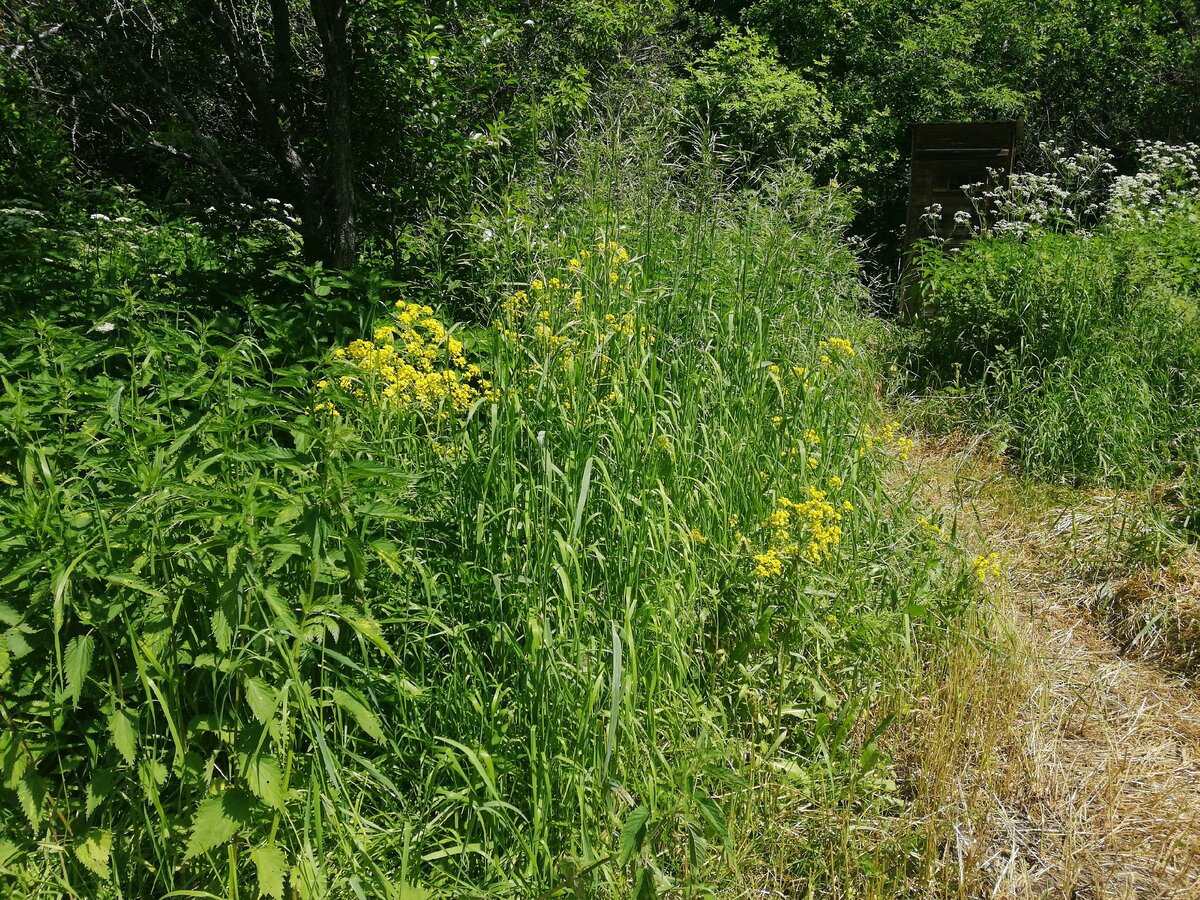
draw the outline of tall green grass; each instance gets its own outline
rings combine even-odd
[[[899,890],[922,855],[909,844],[857,836],[856,816],[890,821],[905,804],[876,741],[904,700],[908,666],[975,596],[974,576],[887,485],[908,445],[880,416],[873,390],[882,325],[862,318],[857,262],[841,236],[848,211],[837,193],[786,171],[734,188],[714,162],[688,163],[658,142],[600,141],[550,185],[559,202],[515,192],[464,226],[462,258],[442,262],[474,273],[433,315],[472,308],[482,321],[450,328],[472,366],[470,404],[414,408],[379,402],[382,377],[332,353],[310,356],[287,337],[350,287],[315,270],[293,276],[309,297],[288,322],[257,303],[218,319],[160,302],[151,291],[117,291],[102,315],[68,301],[5,321],[0,406],[0,766],[0,868],[15,896],[164,897],[645,896],[745,890],[766,860],[816,897]],[[402,291],[377,286],[382,300],[353,336],[384,347],[395,300],[436,301],[419,284]],[[798,836],[779,819],[784,799],[829,813]]]
[[[1193,205],[1145,222],[1103,228],[1092,234],[1043,234],[978,238],[953,256],[932,249],[921,258],[923,293],[933,313],[918,321],[918,371],[959,385],[970,384],[971,415],[1013,448],[1027,471],[1044,477],[1140,484],[1195,463],[1200,434],[1200,286],[1196,275],[1200,234]]]

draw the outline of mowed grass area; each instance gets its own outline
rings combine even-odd
[[[426,286],[343,279],[293,264],[258,294],[206,298],[197,275],[242,265],[181,223],[89,222],[28,232],[57,252],[30,257],[8,300],[47,289],[36,309],[10,310],[0,328],[0,765],[0,871],[16,897],[315,897],[742,895],[762,886],[817,896],[880,896],[940,878],[937,827],[914,825],[888,747],[979,592],[979,571],[896,489],[910,444],[881,414],[874,387],[884,324],[866,319],[856,259],[841,235],[848,211],[840,195],[785,170],[735,188],[715,165],[679,163],[661,148],[602,144],[545,192],[514,193],[462,228],[461,256],[445,264],[470,278],[441,304]],[[163,270],[165,257],[194,260],[182,270]]]

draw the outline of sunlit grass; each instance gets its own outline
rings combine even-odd
[[[908,669],[976,594],[970,567],[884,481],[906,457],[905,438],[881,416],[873,396],[881,325],[864,319],[856,261],[842,238],[843,200],[790,172],[735,190],[714,174],[606,145],[568,186],[572,205],[481,211],[476,238],[479,322],[453,324],[454,303],[424,310],[420,345],[405,337],[405,293],[385,290],[357,351],[292,358],[268,325],[235,333],[128,294],[112,311],[113,330],[93,331],[67,308],[5,325],[0,480],[4,709],[0,862],[20,895],[143,896],[324,896],[617,895],[747,889],[739,874],[767,852],[819,896],[886,882],[888,851],[861,845],[852,821],[904,807],[878,739],[904,700]],[[833,817],[807,839],[783,820],[805,797]],[[454,371],[461,395],[394,370],[401,357],[424,373]],[[320,309],[322,274],[308,272],[311,309]],[[861,854],[874,868],[844,868]]]

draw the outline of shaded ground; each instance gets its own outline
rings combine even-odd
[[[1103,561],[1112,551],[1114,536],[1138,516],[1138,498],[1031,486],[1005,473],[1002,464],[978,443],[957,437],[923,441],[914,457],[925,503],[956,518],[963,537],[981,552],[997,552],[1006,573],[996,586],[1001,629],[1010,639],[991,668],[985,663],[966,673],[976,684],[968,713],[979,721],[960,729],[975,749],[956,755],[962,765],[926,796],[942,808],[930,814],[946,820],[954,805],[960,809],[943,862],[959,867],[970,896],[1013,898],[1200,898],[1200,696],[1192,685],[1125,651],[1140,646],[1111,625],[1132,620],[1119,616],[1102,624],[1095,611],[1115,608],[1112,599],[1133,591],[1136,579],[1117,581]],[[1147,585],[1163,580],[1187,604],[1189,579],[1163,573],[1145,573]]]

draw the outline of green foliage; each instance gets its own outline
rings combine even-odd
[[[700,54],[693,65],[687,87],[689,100],[699,108],[704,118],[719,129],[723,137],[735,146],[757,158],[776,159],[784,157],[810,158],[819,155],[821,142],[834,130],[836,121],[827,99],[815,84],[784,66],[765,39],[753,31],[729,27],[713,47]]]
[[[784,65],[813,85],[833,112],[817,137],[831,153],[822,170],[864,190],[859,227],[876,234],[893,233],[901,224],[907,176],[907,127],[913,122],[1016,118],[1025,120],[1031,147],[1044,140],[1101,143],[1129,155],[1137,138],[1195,140],[1200,126],[1197,85],[1200,53],[1195,5],[1179,0],[1148,3],[1021,0],[925,0],[919,3],[872,0],[736,0],[718,5],[728,21],[749,27],[772,43]],[[714,42],[722,31],[712,26],[696,29],[701,39]],[[701,20],[711,7],[693,3]],[[769,71],[767,84],[780,77]]]
[[[847,201],[795,171],[774,172],[735,192],[726,173],[694,164],[644,137],[629,145],[608,136],[581,147],[581,166],[547,190],[479,210],[475,287],[487,324],[449,329],[493,388],[465,409],[381,404],[377,389],[398,378],[330,353],[353,337],[398,352],[385,331],[398,291],[382,279],[285,264],[273,278],[260,273],[254,234],[217,245],[184,222],[74,220],[63,234],[37,233],[59,256],[24,255],[4,297],[13,307],[45,284],[46,306],[7,316],[0,328],[0,680],[0,870],[15,896],[250,895],[316,897],[579,893],[647,896],[729,882],[740,843],[773,826],[784,789],[840,811],[894,808],[888,760],[856,741],[904,682],[904,667],[974,595],[973,575],[885,484],[907,445],[879,416],[872,394],[880,324],[861,319],[857,262],[842,239]],[[796,850],[798,874],[818,847],[845,847],[846,834],[830,832]],[[245,296],[209,276],[222,269],[256,274]],[[348,295],[376,322],[338,316]]]
[[[55,196],[70,173],[67,156],[68,152],[63,136],[54,128],[45,105],[33,96],[28,77],[6,58],[0,58],[0,174],[0,205],[7,206],[29,204],[37,206],[45,203]]]
[[[932,247],[920,257],[922,294],[930,312],[918,321],[923,343],[922,355],[946,377],[982,379],[983,414],[1001,421],[1002,436],[1014,445],[1028,469],[1050,477],[1105,479],[1118,483],[1136,483],[1170,471],[1172,466],[1195,458],[1196,434],[1200,433],[1200,316],[1195,270],[1200,236],[1194,207],[1185,208],[1137,226],[1104,229],[1092,235],[1040,233],[1025,239],[1013,236],[976,239],[952,257]]]

